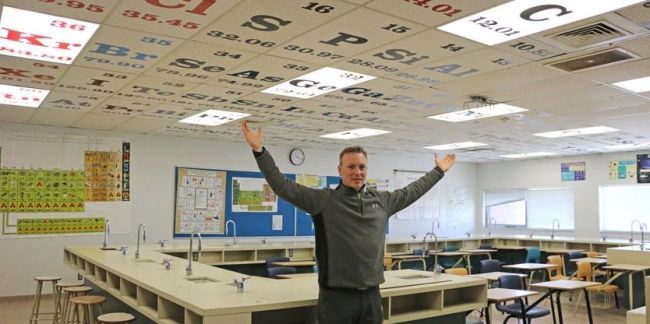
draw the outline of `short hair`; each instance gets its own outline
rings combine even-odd
[[[339,164],[340,164],[344,155],[350,153],[362,153],[367,160],[367,154],[365,150],[360,146],[350,146],[352,147],[347,147],[342,150],[339,156]]]

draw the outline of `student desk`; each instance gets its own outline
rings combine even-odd
[[[487,255],[488,259],[492,259],[491,254],[492,253],[498,252],[498,250],[494,249],[467,249],[463,248],[465,249],[460,249],[459,252],[467,253],[463,256],[466,258],[466,262],[468,273],[472,274],[471,273],[471,256],[474,255]]]
[[[548,297],[551,301],[551,307],[555,324],[555,313],[552,300],[552,296],[555,292],[556,296],[557,314],[559,319],[559,323],[563,324],[563,318],[560,294],[564,291],[570,291],[582,289],[584,292],[588,315],[589,323],[593,324],[591,308],[587,288],[593,286],[597,286],[601,283],[570,280],[557,280],[551,281],[530,284],[530,287],[547,289],[547,292],[541,299]]]
[[[591,264],[592,272],[592,281],[597,281],[595,280],[596,274],[596,268],[599,266],[607,263],[607,259],[599,258],[591,258],[587,257],[585,258],[572,259],[569,261],[574,262],[588,262]]]
[[[542,271],[558,267],[555,265],[550,264],[532,263],[519,263],[521,264],[508,265],[504,265],[503,268],[516,270],[525,271],[528,277],[529,276],[530,277],[529,281],[532,281],[532,276],[535,271]]]
[[[283,274],[277,275],[278,278],[285,279],[293,279],[306,278],[310,278],[317,277],[318,275],[318,273],[296,273],[294,274]]]
[[[486,319],[486,324],[491,324],[490,309],[492,304],[497,303],[509,301],[516,300],[528,297],[534,295],[538,294],[540,292],[525,290],[521,290],[498,288],[492,288],[487,290],[487,297],[488,303],[485,309]],[[526,309],[522,302],[522,313],[525,319]]]

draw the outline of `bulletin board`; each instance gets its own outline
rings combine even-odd
[[[226,237],[226,223],[232,219],[236,225],[237,236],[243,237],[252,236],[293,236],[295,229],[295,207],[289,203],[275,195],[260,172],[255,172],[177,167],[175,181],[176,185],[174,204],[174,237],[186,237],[191,235],[192,231],[197,230],[204,236],[213,237]],[[229,225],[227,238],[233,236],[233,226]],[[285,174],[288,179],[295,180],[295,175]]]

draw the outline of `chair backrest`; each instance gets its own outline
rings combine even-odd
[[[574,273],[577,269],[576,267],[577,267],[576,263],[569,260],[581,258],[585,257],[585,254],[582,252],[568,252],[565,258],[565,273],[566,275],[570,275]]]
[[[276,267],[272,264],[275,262],[286,262],[290,261],[290,258],[289,257],[279,256],[276,256],[272,257],[267,257],[266,260],[266,267],[267,269],[272,267]]]
[[[526,263],[540,263],[541,261],[541,253],[539,247],[528,247],[527,250]]]
[[[416,255],[427,255],[429,254],[429,250],[427,249],[415,249],[414,251],[413,249],[413,254]]]
[[[587,281],[591,281],[592,275],[592,268],[590,263],[585,261],[580,261],[578,262],[577,263],[577,269],[575,275],[576,279]]]
[[[518,275],[503,275],[498,277],[498,287],[501,288],[512,289],[516,289],[520,290],[524,288],[523,287],[522,277]]]
[[[559,278],[559,277],[564,275],[564,266],[562,261],[562,257],[559,255],[552,255],[547,257],[548,263],[548,264],[552,264],[558,266],[554,269],[549,269],[549,274],[550,280],[560,279]],[[555,275],[551,274],[555,271]]]
[[[445,273],[456,275],[465,276],[469,275],[468,274],[468,270],[465,268],[450,268],[445,270]]]
[[[267,273],[269,278],[272,278],[277,279],[277,276],[283,274],[295,274],[296,272],[296,268],[294,267],[270,267],[272,268],[267,268]]]
[[[495,272],[501,270],[501,264],[499,260],[493,259],[489,259],[487,260],[481,260],[480,263],[481,269],[480,267],[481,273]]]

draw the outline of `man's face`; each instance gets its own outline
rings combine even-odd
[[[338,171],[344,185],[351,187],[358,191],[362,188],[365,183],[367,168],[367,160],[363,153],[345,153],[343,156],[338,167]]]

